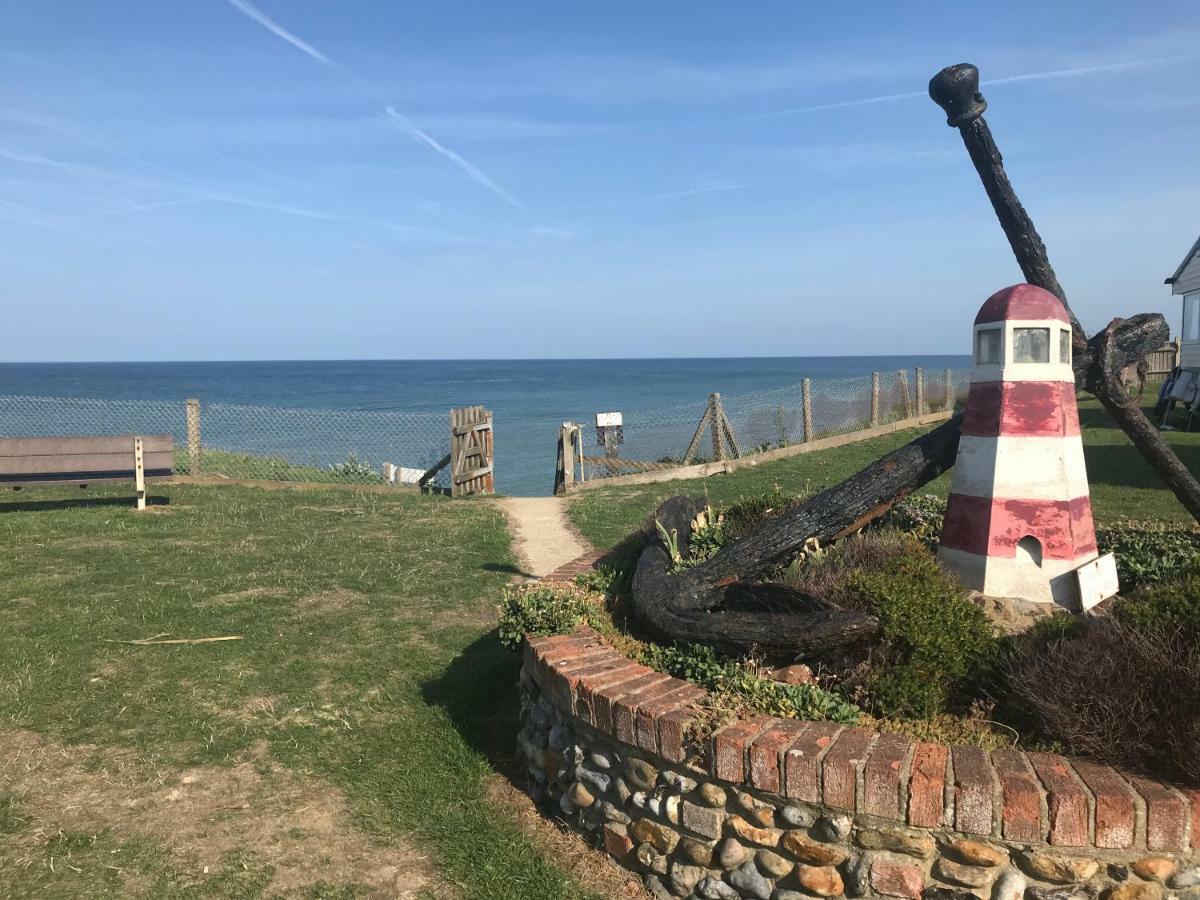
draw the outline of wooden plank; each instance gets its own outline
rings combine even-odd
[[[40,455],[0,457],[0,475],[46,474],[132,471],[134,467],[133,441],[131,437],[128,446],[123,453],[101,453],[45,456]],[[174,455],[170,452],[144,453],[145,468],[171,471],[174,465]]]
[[[477,479],[492,472],[492,465],[488,464],[468,471],[460,473],[457,477],[460,482],[468,482],[474,479]]]
[[[689,463],[697,451],[705,430],[711,421],[712,413],[712,405],[710,401],[706,407],[705,412],[698,423],[697,427],[684,455],[683,461],[685,465]]]
[[[27,480],[13,481],[0,477],[0,488],[9,488],[13,491],[19,491],[26,487],[85,487],[89,485],[133,484],[133,474],[132,470],[111,477],[90,475],[85,478],[43,478],[38,474]],[[169,472],[152,473],[145,472],[145,483],[160,481],[169,484],[176,484],[175,475]],[[249,484],[243,481],[222,480],[211,483],[223,485]],[[289,486],[299,482],[288,481]],[[330,485],[330,487],[342,487],[342,485]],[[370,485],[358,485],[358,487],[370,487]]]
[[[134,469],[123,471],[100,473],[64,473],[60,475],[50,475],[36,474],[25,476],[0,476],[0,487],[20,488],[25,486],[44,485],[86,485],[95,483],[116,482],[132,483],[135,479]],[[165,481],[174,479],[174,473],[169,470],[146,470],[144,476],[146,481]]]
[[[816,451],[838,447],[881,436],[902,430],[930,425],[948,420],[952,417],[952,411],[943,411],[899,420],[875,427],[818,439],[809,443],[800,443],[755,454],[744,456],[739,459],[688,466],[666,466],[661,470],[644,471],[635,474],[603,478],[575,484],[572,492],[612,485],[637,485],[698,478],[729,473],[745,467]],[[624,464],[632,461],[619,460]],[[589,462],[595,458],[587,457]]]
[[[132,458],[133,433],[122,435],[7,437],[0,437],[0,457],[13,456],[37,456],[78,455],[98,453],[126,453]],[[142,434],[144,452],[172,452],[174,448],[174,439],[172,434]]]

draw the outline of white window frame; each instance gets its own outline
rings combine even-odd
[[[974,361],[976,366],[987,365],[1002,366],[1006,363],[1007,348],[1006,329],[1003,323],[978,327],[975,333],[975,346]],[[998,355],[997,359],[989,361],[982,360],[980,352],[982,343],[981,338],[983,333],[996,332],[999,338]]]
[[[1194,292],[1183,295],[1183,319],[1181,331],[1182,341],[1186,343],[1200,343],[1200,292]]]

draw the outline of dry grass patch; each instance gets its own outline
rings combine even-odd
[[[0,731],[0,741],[8,751],[0,764],[0,796],[8,796],[17,827],[0,842],[0,882],[7,871],[41,868],[86,877],[88,868],[100,866],[135,893],[146,879],[87,852],[87,840],[75,840],[59,859],[53,859],[64,835],[104,837],[106,843],[150,838],[164,847],[174,868],[191,876],[198,885],[239,854],[273,870],[263,893],[270,895],[321,885],[354,885],[363,895],[381,897],[454,896],[453,892],[439,884],[430,858],[397,841],[383,847],[352,826],[344,796],[324,781],[276,766],[260,743],[237,764],[227,767],[207,766],[163,773],[146,768],[132,751],[56,744],[28,731]]]
[[[489,801],[503,808],[518,820],[523,830],[544,854],[556,860],[560,866],[577,880],[601,896],[613,900],[647,900],[651,897],[639,878],[619,866],[607,855],[591,847],[580,834],[570,830],[560,823],[546,817],[535,805],[528,794],[514,786],[507,778],[497,774],[486,779],[484,785]]]

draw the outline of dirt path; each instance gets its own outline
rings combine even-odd
[[[566,515],[564,499],[555,497],[532,497],[528,498],[504,498],[499,502],[506,515],[525,574],[532,577],[541,577],[586,553],[590,548],[577,536]]]

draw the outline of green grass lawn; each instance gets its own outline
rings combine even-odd
[[[187,896],[395,896],[398,886],[417,886],[430,897],[560,898],[588,896],[519,824],[513,808],[486,799],[515,744],[517,659],[500,648],[494,629],[496,600],[514,568],[502,514],[490,503],[339,490],[271,491],[256,488],[153,485],[150,493],[170,500],[136,514],[128,488],[29,490],[0,498],[0,897]],[[178,646],[118,643],[157,635],[188,638],[237,635],[242,640]]]
[[[913,439],[920,431],[912,430],[858,443],[763,464],[721,476],[644,485],[602,487],[579,492],[570,499],[569,515],[584,536],[598,548],[614,546],[640,525],[663,500],[678,494],[708,495],[714,502],[726,502],[763,492],[777,484],[790,491],[824,488],[844,479],[877,458]],[[1080,416],[1094,512],[1098,521],[1105,522],[1122,517],[1188,521],[1190,517],[1095,399],[1080,403]],[[1191,472],[1200,472],[1200,430],[1191,433],[1163,432]],[[949,489],[951,476],[948,472],[923,490],[944,495]],[[1152,385],[1145,396],[1152,397],[1155,391]]]

